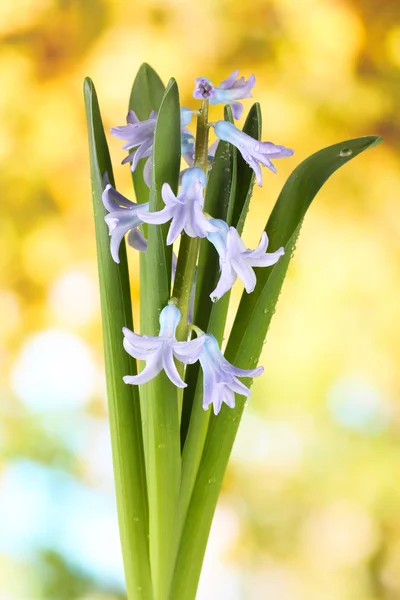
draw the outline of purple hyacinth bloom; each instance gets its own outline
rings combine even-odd
[[[219,255],[220,269],[221,273],[217,286],[210,296],[214,302],[219,299],[232,287],[238,276],[243,283],[247,293],[251,293],[254,289],[256,284],[256,277],[253,267],[266,267],[275,264],[284,253],[283,247],[272,253],[267,253],[268,241],[267,233],[263,232],[260,243],[255,250],[250,250],[246,248],[238,232],[234,227],[230,227],[223,221],[219,219],[211,219],[211,224],[218,228],[217,232],[208,233],[208,239],[215,247]]]
[[[201,100],[210,99],[214,97],[216,90],[209,78],[201,77],[195,79],[195,88],[193,93],[193,97]]]
[[[186,387],[186,383],[182,379],[175,365],[174,357],[184,364],[192,363],[198,360],[204,341],[203,336],[187,342],[177,342],[175,332],[181,318],[180,310],[174,304],[169,304],[161,311],[159,319],[160,325],[160,331],[158,336],[138,335],[127,328],[123,328],[124,337],[123,344],[126,351],[132,356],[137,359],[146,361],[146,367],[136,376],[123,376],[124,383],[138,385],[146,383],[158,375],[163,369],[173,384],[180,388]]]
[[[140,159],[147,158],[144,170],[144,179],[147,185],[150,186],[151,164],[151,159],[157,116],[156,110],[150,113],[149,119],[140,122],[134,110],[129,110],[127,117],[127,125],[113,128],[111,130],[112,135],[117,138],[127,142],[121,147],[126,150],[130,150],[134,149],[122,162],[122,164],[131,163],[131,171],[134,172]]]
[[[127,241],[130,246],[141,251],[146,251],[147,247],[147,242],[143,235],[137,228],[144,222],[138,215],[139,209],[143,214],[149,209],[149,203],[141,204],[137,204],[131,201],[118,192],[109,182],[107,174],[105,174],[103,181],[105,187],[102,196],[102,203],[109,212],[104,218],[109,228],[109,234],[111,237],[110,247],[112,258],[116,263],[120,263],[119,254],[119,248],[122,240],[126,233],[129,233]]]
[[[238,380],[237,377],[256,377],[263,373],[263,367],[259,367],[254,369],[246,370],[235,367],[225,359],[214,336],[210,334],[203,334],[198,339],[204,338],[204,342],[199,357],[203,373],[203,407],[206,411],[209,405],[213,404],[214,412],[217,416],[224,401],[230,408],[235,408],[235,393],[248,397],[251,393],[248,387]]]
[[[276,173],[276,169],[271,160],[272,159],[287,157],[293,155],[294,151],[283,146],[278,146],[270,142],[262,142],[253,138],[237,128],[232,123],[222,120],[215,123],[214,127],[215,132],[219,139],[226,141],[234,145],[241,153],[243,158],[254,171],[256,175],[256,179],[259,186],[262,186],[262,175],[260,163]]]
[[[139,216],[144,222],[152,224],[163,224],[172,219],[166,241],[168,245],[172,244],[183,230],[189,237],[206,237],[208,233],[217,230],[203,213],[204,197],[204,188],[206,181],[206,174],[199,168],[195,167],[185,171],[182,177],[182,186],[177,196],[175,196],[169,184],[165,183],[162,188],[162,197],[166,206],[161,210],[154,212],[138,212]]]
[[[215,94],[210,100],[210,104],[214,105],[222,103],[231,106],[234,119],[240,119],[243,111],[243,104],[237,101],[239,100],[252,97],[251,91],[255,84],[255,78],[252,74],[246,81],[244,77],[237,79],[238,75],[238,70],[235,70],[230,76],[219,84],[215,89]]]

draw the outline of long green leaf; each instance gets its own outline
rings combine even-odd
[[[177,389],[163,372],[144,386],[148,405],[147,425],[148,435],[147,473],[148,479],[150,547],[150,555],[154,592],[157,600],[162,600],[167,597],[172,567],[171,541],[173,537],[178,494],[180,481],[180,466],[179,419]],[[170,80],[159,110],[154,139],[152,181],[150,191],[150,211],[160,210],[164,205],[161,194],[162,185],[167,182],[175,193],[177,191],[180,165],[180,113],[178,89],[175,80]],[[170,296],[172,248],[165,245],[168,226],[148,225],[148,246],[146,260],[146,283],[145,287],[146,315],[143,334],[157,335],[159,331],[159,313],[168,303]]]
[[[154,110],[158,112],[165,91],[165,87],[157,73],[148,64],[144,63],[141,66],[134,80],[129,101],[129,109],[134,111],[140,120],[145,120],[149,118],[150,113]],[[147,272],[147,253],[141,252],[139,257],[140,263],[140,328],[143,333],[148,320],[147,311],[148,303],[147,299],[148,295]],[[137,203],[144,203],[149,201],[149,189],[144,181],[143,174],[143,169],[146,159],[141,159],[132,176],[136,199]],[[142,386],[140,392],[141,416],[142,414],[145,458],[147,463],[148,448],[149,444],[148,435],[148,403],[146,395],[147,391],[146,386]],[[143,225],[143,232],[147,238],[147,225]]]
[[[133,110],[140,120],[147,120],[153,110],[158,111],[165,91],[165,87],[161,79],[152,67],[146,63],[142,63],[133,83],[129,101],[129,109]],[[143,203],[149,201],[149,189],[145,183],[143,177],[143,169],[146,159],[141,159],[135,171],[132,175],[134,186],[136,199],[138,203]]]
[[[136,373],[136,363],[124,350],[122,344],[122,326],[133,328],[129,282],[125,246],[122,242],[119,253],[121,261],[118,266],[111,258],[108,231],[104,219],[106,212],[102,204],[103,176],[106,171],[113,184],[112,169],[94,85],[90,79],[85,79],[84,92],[89,142],[91,174],[98,260],[108,402],[119,525],[128,595],[129,599],[153,600],[151,580],[148,543],[148,519],[146,486],[139,397],[137,389],[123,383],[122,376]]]
[[[245,161],[239,152],[237,154],[237,174],[236,195],[233,210],[232,223],[241,235],[242,233],[250,202],[255,179],[254,172]],[[257,140],[261,140],[262,122],[261,110],[259,103],[255,103],[251,108],[245,122],[243,129],[244,132]]]
[[[310,157],[295,169],[283,189],[272,214],[267,228],[274,239],[274,247],[278,244],[285,245],[285,256],[262,277],[254,293],[255,299],[249,304],[246,296],[244,296],[236,318],[226,352],[227,359],[236,365],[245,368],[252,368],[258,361],[264,339],[274,310],[305,213],[319,189],[335,170],[365,150],[377,144],[381,139],[372,136],[342,142],[320,151]],[[236,408],[232,410],[224,406],[218,416],[211,419],[206,442],[188,513],[176,563],[174,580],[171,589],[170,600],[177,598],[194,599],[210,528],[225,471],[240,421],[245,398],[238,396]]]

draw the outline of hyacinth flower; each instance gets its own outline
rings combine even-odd
[[[262,182],[261,165],[266,166],[275,173],[274,159],[293,155],[292,150],[250,137],[261,129],[261,108],[253,104],[241,131],[228,121],[208,121],[209,105],[229,104],[236,119],[242,112],[241,100],[252,95],[255,77],[239,78],[237,70],[217,86],[204,77],[196,79],[195,106],[181,107],[177,82],[172,78],[166,87],[150,65],[142,65],[135,80],[130,98],[130,106],[140,107],[140,114],[150,115],[147,120],[140,121],[132,110],[128,114],[127,125],[112,130],[113,135],[125,141],[126,160],[134,171],[140,158],[146,160],[144,176],[149,186],[135,185],[136,204],[118,193],[103,176],[112,167],[93,82],[85,80],[86,103],[105,349],[105,369],[118,511],[128,600],[195,600],[207,539],[229,457],[249,393],[249,384],[239,380],[260,376],[262,367],[256,368],[302,223],[316,193],[337,169],[380,140],[373,135],[339,143],[314,153],[296,168],[284,185],[270,216],[265,214],[265,232],[254,251],[246,248],[240,237],[251,202],[254,170],[259,186]],[[140,255],[139,265],[133,272],[134,284],[131,287],[124,246],[119,244],[127,232],[128,242],[141,250],[146,248],[140,224],[147,223],[147,250]],[[245,286],[237,311],[226,294],[238,277]],[[180,237],[176,272],[172,282],[172,243]],[[209,147],[210,126],[214,126],[217,142]],[[180,154],[188,163],[189,169],[181,173]],[[140,312],[130,290],[140,293]],[[195,134],[186,128],[195,116]],[[244,161],[232,151],[235,146],[242,154]],[[143,370],[136,374],[134,358]],[[193,329],[198,335],[195,339],[189,339]],[[267,253],[268,241],[275,252]],[[141,334],[135,333],[139,321]],[[176,194],[171,191],[178,182]]]
[[[214,336],[210,334],[203,334],[196,339],[204,339],[199,358],[203,373],[203,409],[206,411],[211,403],[213,406],[215,416],[220,412],[223,402],[230,408],[235,408],[235,393],[248,398],[251,394],[250,389],[237,379],[239,377],[253,378],[261,375],[264,371],[263,367],[258,367],[254,369],[241,369],[234,366],[225,359]]]
[[[131,171],[135,172],[140,159],[147,158],[144,168],[143,175],[146,184],[150,187],[151,169],[152,163],[151,159],[155,129],[157,118],[157,112],[152,110],[148,119],[143,121],[139,120],[136,114],[133,110],[129,110],[126,120],[127,124],[124,126],[119,126],[111,129],[111,134],[118,139],[124,140],[126,142],[121,148],[131,152],[122,160],[122,164],[131,163]],[[134,147],[135,151],[131,151]]]
[[[172,219],[167,238],[167,245],[171,245],[184,230],[189,237],[196,238],[204,238],[209,233],[216,230],[207,217],[203,214],[204,196],[204,188],[206,181],[206,175],[202,169],[195,167],[185,171],[182,177],[182,182],[180,191],[176,197],[169,184],[164,184],[162,188],[162,196],[165,206],[162,210],[153,212],[138,211],[138,215],[144,222],[152,224],[162,224],[166,223]]]
[[[240,119],[243,111],[243,105],[238,100],[252,97],[251,92],[255,84],[255,78],[252,74],[246,81],[244,77],[237,79],[239,71],[235,69],[228,78],[222,81],[216,88],[209,79],[204,77],[195,79],[195,89],[192,96],[197,99],[208,99],[211,105],[223,104],[231,106],[234,119]]]
[[[276,173],[276,168],[270,160],[275,159],[293,156],[293,150],[282,146],[278,146],[270,142],[261,142],[253,138],[237,128],[232,123],[225,121],[217,121],[214,126],[215,132],[219,139],[229,142],[239,150],[243,158],[254,171],[256,175],[257,185],[262,186],[262,175],[260,163]]]
[[[150,187],[151,172],[152,166],[152,155],[154,135],[157,119],[157,111],[152,110],[148,119],[141,122],[133,110],[129,110],[126,119],[128,123],[124,126],[119,126],[111,129],[111,134],[118,139],[126,141],[122,148],[129,151],[136,148],[133,152],[131,152],[122,160],[122,164],[131,163],[131,171],[135,172],[140,159],[147,158],[144,168],[143,173],[144,180],[147,186]],[[192,118],[193,111],[185,107],[180,108],[182,139],[182,154],[193,152],[194,146],[194,138],[186,128],[189,124]]]
[[[211,223],[219,230],[215,232],[208,233],[208,239],[215,247],[219,255],[220,267],[221,274],[216,288],[211,292],[210,297],[213,301],[220,299],[233,285],[239,276],[244,285],[246,291],[249,295],[254,290],[256,283],[256,277],[253,267],[268,267],[274,265],[285,252],[283,247],[272,253],[267,253],[268,239],[266,232],[263,232],[260,242],[256,249],[250,250],[246,248],[237,230],[233,227],[229,227],[224,221],[216,219],[211,219]]]
[[[104,207],[110,212],[104,217],[109,229],[109,234],[111,238],[110,247],[111,254],[113,259],[116,263],[120,263],[119,254],[119,250],[122,239],[128,233],[127,241],[130,246],[140,251],[145,252],[147,248],[147,242],[141,231],[138,228],[144,223],[139,216],[139,210],[142,214],[149,210],[149,203],[139,205],[131,201],[116,190],[109,182],[107,174],[104,175],[103,182],[105,187],[102,196],[102,200]]]
[[[123,344],[126,351],[134,358],[146,361],[146,367],[138,375],[122,377],[126,384],[141,385],[148,382],[164,370],[171,382],[179,388],[183,388],[187,385],[182,379],[175,365],[174,357],[184,364],[192,363],[198,360],[204,341],[202,336],[186,342],[176,341],[176,329],[181,318],[181,314],[178,308],[172,304],[168,304],[161,312],[159,318],[160,328],[159,337],[136,334],[127,328],[123,328],[124,337]]]

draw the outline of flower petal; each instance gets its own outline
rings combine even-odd
[[[141,385],[148,382],[158,375],[161,371],[163,367],[161,357],[157,354],[149,360],[148,360],[144,369],[138,374],[134,376],[124,376],[123,381],[128,384]]]
[[[181,378],[175,364],[173,356],[173,352],[171,347],[167,346],[162,354],[162,361],[163,367],[168,377],[174,385],[180,388],[184,388],[188,386]]]
[[[252,257],[248,260],[252,266],[266,267],[271,266],[277,263],[280,258],[285,254],[284,248],[282,247],[273,253],[267,253],[262,256],[256,258]]]
[[[231,258],[231,266],[241,280],[244,285],[246,292],[249,293],[253,292],[257,281],[255,273],[250,263],[241,257],[237,258]]]
[[[174,213],[168,233],[166,241],[166,245],[171,245],[178,237],[184,229],[186,217],[186,207],[177,207],[174,212]]]
[[[220,262],[221,266],[221,273],[220,278],[216,287],[210,294],[210,298],[214,301],[219,300],[225,293],[229,291],[235,282],[237,277],[236,273],[232,267],[229,262]]]

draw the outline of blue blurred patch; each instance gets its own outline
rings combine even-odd
[[[353,376],[349,376],[339,380],[334,383],[328,393],[327,403],[331,414],[335,421],[346,428],[356,431],[369,434],[376,434],[381,432],[387,428],[390,421],[390,412],[389,407],[381,392],[361,377]]]

